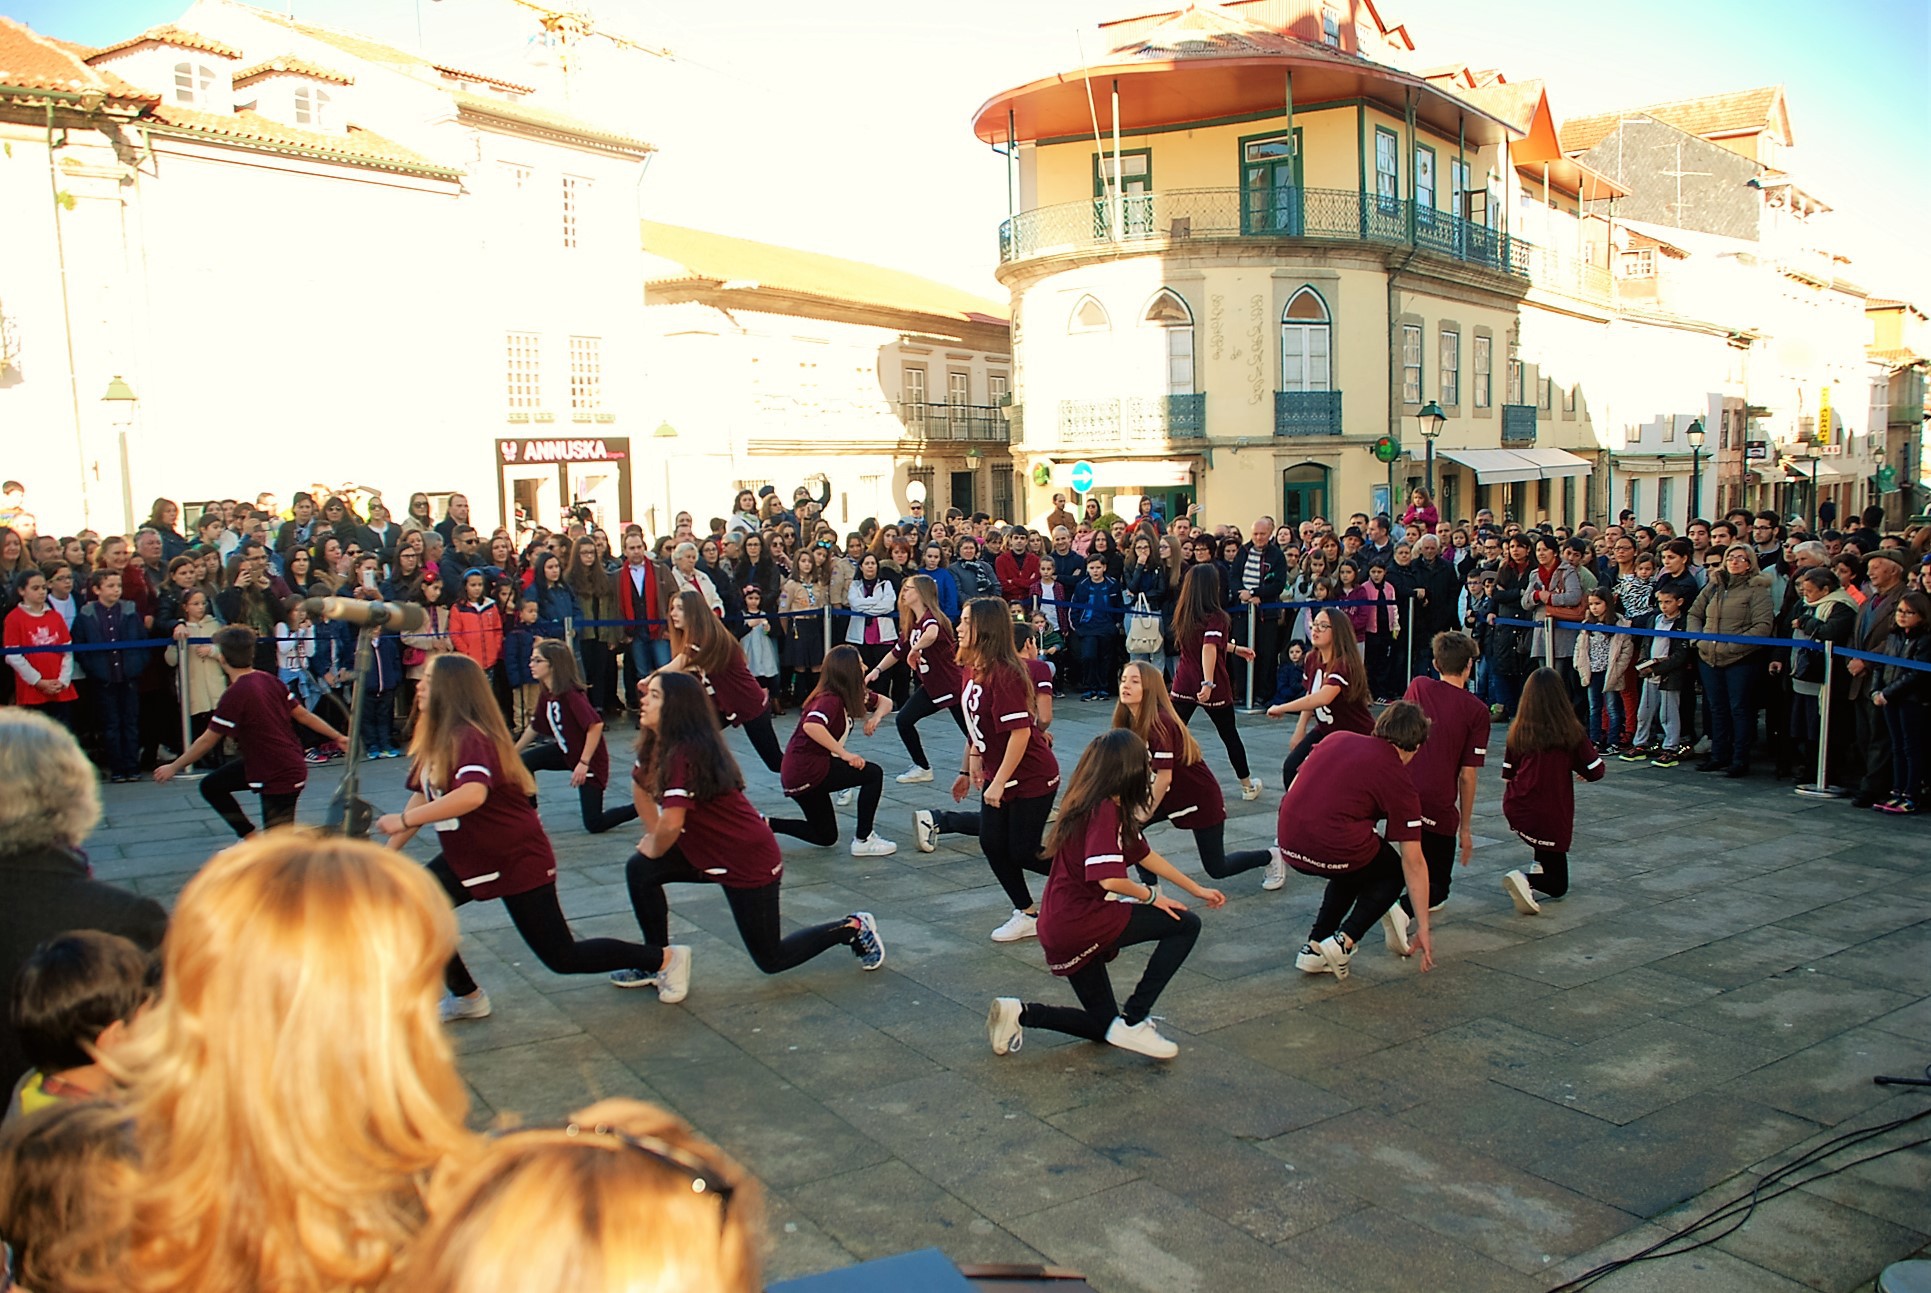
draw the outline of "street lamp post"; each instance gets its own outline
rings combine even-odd
[[[1818,521],[1820,498],[1819,490],[1818,467],[1820,460],[1817,444],[1813,438],[1807,445],[1807,458],[1810,465],[1809,479],[1811,499],[1809,512],[1813,529],[1820,529]]]
[[[1690,485],[1689,520],[1695,520],[1701,513],[1700,501],[1701,489],[1700,455],[1707,434],[1701,419],[1693,419],[1687,430],[1686,437],[1692,449],[1692,476]]]
[[[1431,503],[1435,493],[1435,440],[1440,435],[1446,420],[1444,412],[1438,402],[1431,400],[1422,406],[1416,415],[1419,430],[1425,444],[1425,484]]]

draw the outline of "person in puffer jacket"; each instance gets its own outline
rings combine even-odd
[[[1927,722],[1931,717],[1931,672],[1905,663],[1879,665],[1871,702],[1884,713],[1891,741],[1894,794],[1876,806],[1879,811],[1895,814],[1913,814],[1919,811],[1925,786]],[[1886,643],[1884,654],[1902,661],[1931,667],[1931,598],[1919,590],[1903,594],[1894,612],[1896,626]]]
[[[1747,777],[1756,724],[1755,695],[1757,679],[1769,659],[1765,648],[1734,642],[1699,642],[1700,675],[1709,699],[1711,749],[1697,767],[1698,771],[1721,771],[1733,778]],[[1688,631],[1739,637],[1770,637],[1775,615],[1770,579],[1758,571],[1755,550],[1745,542],[1727,547],[1722,567],[1711,572],[1707,585],[1693,602],[1687,617]]]

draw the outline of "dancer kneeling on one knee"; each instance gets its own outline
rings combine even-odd
[[[1569,891],[1568,853],[1574,832],[1574,781],[1600,781],[1606,766],[1575,715],[1562,677],[1553,669],[1539,668],[1527,680],[1508,736],[1503,767],[1505,819],[1518,836],[1532,848],[1535,862],[1530,871],[1511,870],[1504,876],[1504,887],[1519,914],[1539,914],[1540,899],[1559,899]]]
[[[856,646],[839,645],[825,657],[818,684],[804,703],[802,716],[785,749],[781,767],[782,790],[805,812],[804,820],[770,819],[770,829],[825,848],[838,842],[838,828],[832,796],[836,791],[859,789],[856,834],[850,850],[853,856],[885,856],[896,852],[897,844],[875,834],[874,822],[882,791],[883,769],[845,747],[859,718],[865,735],[870,737],[893,708],[889,697],[866,689],[865,667]]]
[[[570,771],[572,784],[578,791],[581,816],[586,833],[599,834],[636,819],[636,809],[627,801],[606,810],[604,801],[609,785],[609,756],[604,723],[581,684],[574,656],[566,642],[545,638],[534,645],[528,666],[540,689],[528,727],[515,745],[528,771]]]
[[[1277,844],[1289,868],[1327,880],[1327,886],[1307,941],[1295,960],[1299,970],[1348,977],[1350,957],[1359,941],[1392,909],[1406,887],[1416,911],[1410,950],[1420,952],[1422,971],[1434,966],[1428,917],[1429,871],[1420,843],[1422,819],[1418,795],[1406,767],[1427,737],[1430,722],[1418,704],[1398,700],[1381,713],[1370,736],[1337,730],[1314,747],[1280,803]],[[1375,823],[1386,818],[1386,838],[1376,834]]]
[[[662,1002],[682,1001],[689,990],[691,948],[669,945],[666,883],[714,883],[721,886],[746,949],[761,972],[774,975],[804,963],[835,946],[849,946],[867,971],[881,967],[885,953],[873,916],[867,911],[781,936],[780,887],[784,861],[774,834],[743,794],[743,777],[726,744],[701,684],[684,674],[659,672],[648,679],[642,689],[637,760],[632,775],[635,799],[647,833],[626,866],[626,879],[634,909],[655,965],[649,970],[612,973],[612,984],[627,988],[655,987]]]
[[[782,755],[770,717],[770,695],[751,673],[739,643],[711,610],[702,593],[687,591],[672,599],[669,615],[669,638],[673,656],[663,669],[695,676],[710,699],[722,727],[741,727],[763,763],[773,772],[781,771]]]
[[[1025,1027],[1042,1027],[1163,1059],[1177,1055],[1177,1045],[1159,1033],[1149,1016],[1157,997],[1185,961],[1199,935],[1200,919],[1181,902],[1161,893],[1158,883],[1132,879],[1128,870],[1136,866],[1216,909],[1225,903],[1224,893],[1198,885],[1146,845],[1139,825],[1150,811],[1150,763],[1147,745],[1130,730],[1113,729],[1089,744],[1074,773],[1048,846],[1053,858],[1036,930],[1050,971],[1069,980],[1081,1008],[1041,1005],[1004,997],[993,1000],[988,1019],[989,1038],[996,1055],[1019,1050]],[[1141,979],[1123,1008],[1117,1006],[1106,965],[1124,946],[1148,942],[1156,944]]]

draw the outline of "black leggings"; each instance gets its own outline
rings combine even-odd
[[[895,722],[898,733],[913,762],[917,767],[929,770],[931,766],[916,730],[917,724],[941,708],[930,697],[921,684],[914,688],[904,706],[897,711]],[[956,697],[945,708],[963,736],[966,732],[965,722]]]
[[[1050,793],[1038,797],[1009,799],[996,806],[983,804],[979,816],[979,838],[984,856],[1015,909],[1023,911],[1032,907],[1033,899],[1024,872],[1049,875],[1051,863],[1040,856],[1046,818],[1050,815],[1054,796]]]
[[[1190,910],[1171,914],[1156,907],[1130,905],[1128,925],[1113,946],[1117,948],[1147,942],[1156,943],[1143,974],[1123,1009],[1117,1007],[1104,956],[1098,954],[1067,978],[1081,1004],[1081,1009],[1027,1002],[1021,1008],[1020,1025],[1043,1028],[1095,1041],[1103,1041],[1115,1017],[1131,1025],[1145,1021],[1158,997],[1191,952],[1200,931],[1200,916]]]
[[[836,815],[832,799],[833,793],[856,787],[860,790],[855,838],[864,839],[872,835],[876,811],[882,795],[883,770],[880,765],[868,762],[858,770],[834,757],[830,769],[818,785],[791,796],[804,814],[804,820],[770,818],[768,824],[773,832],[790,835],[822,847],[835,844],[839,839]]]
[[[603,808],[606,789],[604,782],[593,777],[587,777],[578,788],[581,815],[585,831],[591,834],[599,834],[636,819],[639,813],[633,803],[625,803],[609,809]],[[521,755],[524,766],[533,773],[539,771],[573,771],[578,761],[554,742],[540,742],[525,748]]]
[[[249,787],[243,759],[236,758],[224,764],[201,780],[199,790],[203,798],[241,838],[247,838],[257,829],[236,800],[236,793]],[[270,829],[294,823],[300,792],[284,794],[260,794],[264,828]]]
[[[1457,840],[1455,836],[1436,833],[1423,829],[1420,838],[1421,848],[1429,870],[1429,905],[1431,909],[1446,902],[1452,884]],[[1414,913],[1414,906],[1405,888],[1398,905],[1411,917]]]
[[[562,915],[554,882],[502,899],[516,929],[545,967],[555,974],[591,974],[629,968],[652,974],[663,967],[663,956],[660,949],[609,938],[576,939]],[[428,864],[429,871],[442,885],[453,906],[460,907],[474,900],[440,852]],[[445,968],[445,986],[455,996],[467,996],[478,990],[459,953],[453,954]]]
[[[1548,898],[1562,898],[1570,888],[1567,852],[1536,847],[1533,851],[1534,860],[1540,867],[1540,872],[1530,871],[1528,878],[1531,888]]]
[[[1292,784],[1300,768],[1317,744],[1336,728],[1319,725],[1306,735],[1292,748],[1284,761],[1282,769],[1282,785],[1283,793]]]
[[[855,946],[856,931],[846,919],[809,927],[785,936],[780,935],[780,881],[752,888],[721,886],[744,945],[758,969],[768,975],[780,973],[812,959],[834,946]],[[661,966],[664,948],[668,946],[668,904],[663,885],[670,883],[712,884],[675,844],[660,858],[652,859],[633,852],[626,866],[626,880],[633,905],[655,969]]]
[[[1244,745],[1237,729],[1233,704],[1201,707],[1197,701],[1176,696],[1173,700],[1176,712],[1183,725],[1188,723],[1196,709],[1204,708],[1221,740],[1237,778],[1244,782],[1249,778],[1249,766]]]
[[[1203,869],[1209,877],[1223,879],[1265,866],[1271,859],[1271,852],[1266,849],[1240,851],[1230,854],[1225,851],[1224,842],[1225,822],[1196,829],[1192,833],[1196,841]]]
[[[782,761],[782,750],[776,738],[769,710],[743,721],[740,725],[761,759],[770,771],[777,773],[781,771]]]
[[[1354,871],[1334,875],[1329,878],[1309,936],[1309,942],[1317,943],[1339,930],[1357,944],[1395,904],[1402,892],[1404,881],[1400,851],[1384,840],[1378,853],[1366,866]]]

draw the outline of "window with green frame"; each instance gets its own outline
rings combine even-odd
[[[1392,208],[1400,199],[1399,160],[1399,138],[1393,130],[1378,125],[1375,129],[1375,194],[1378,201],[1384,208]]]
[[[1566,475],[1563,479],[1562,496],[1562,502],[1563,512],[1562,523],[1574,526],[1576,519],[1576,488],[1575,477]]]
[[[1119,155],[1120,185],[1127,195],[1152,192],[1150,148],[1122,149]],[[1093,194],[1096,198],[1108,196],[1112,192],[1114,177],[1114,154],[1109,150],[1092,155]]]
[[[1417,144],[1414,159],[1415,198],[1417,219],[1432,216],[1435,208],[1436,194],[1436,150],[1428,145]]]
[[[1115,158],[1111,151],[1092,154],[1095,237],[1106,237],[1116,215],[1121,219],[1123,232],[1128,237],[1145,237],[1151,233],[1153,208],[1150,148],[1121,149],[1118,157],[1119,193],[1115,194]]]

